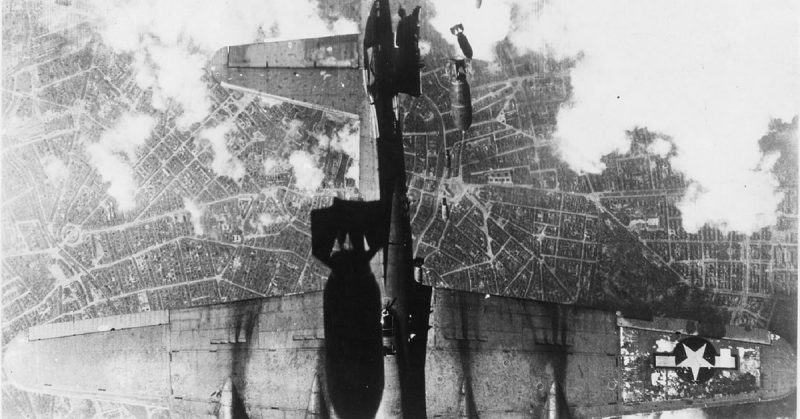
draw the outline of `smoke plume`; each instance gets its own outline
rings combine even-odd
[[[41,161],[47,182],[54,186],[60,185],[69,175],[69,169],[62,159],[56,156],[47,154],[49,155],[42,156]]]
[[[359,160],[360,138],[360,126],[358,120],[349,120],[343,124],[341,128],[338,129],[329,135],[323,134],[319,134],[315,135],[319,142],[319,146],[314,154],[318,154],[321,150],[330,149],[344,153],[351,159],[350,166],[345,174],[345,178],[353,179],[357,185],[359,178]]]
[[[447,29],[461,20],[478,59],[493,60],[494,43],[507,38],[519,52],[537,51],[560,58],[571,57],[578,59],[571,75],[574,96],[560,109],[555,137],[561,158],[576,170],[595,173],[604,169],[601,157],[615,151],[626,152],[630,143],[624,132],[638,126],[670,136],[676,146],[672,166],[684,173],[692,185],[680,204],[686,230],[694,230],[708,223],[727,230],[752,231],[775,222],[775,210],[783,195],[776,191],[777,182],[770,171],[774,158],[763,155],[757,144],[772,118],[790,119],[798,113],[798,36],[796,3],[788,0],[727,2],[719,0],[696,2],[685,0],[617,0],[606,2],[583,0],[563,2],[486,1],[480,9],[467,8],[454,0],[435,1],[434,27],[454,45],[456,40]]]
[[[133,2],[121,0],[90,0],[85,6],[96,19],[103,41],[118,52],[133,54],[137,83],[142,89],[153,89],[153,106],[162,111],[171,99],[184,110],[177,122],[180,128],[184,129],[208,116],[210,102],[204,76],[204,67],[215,50],[224,46],[249,43],[273,37],[292,38],[310,37],[357,31],[356,23],[343,19],[324,19],[320,17],[318,3],[314,0],[300,0],[289,2],[273,0],[245,0],[234,3],[193,0],[146,0]]]
[[[204,235],[204,228],[202,223],[203,209],[194,201],[184,197],[183,201],[185,210],[189,213],[195,236],[196,235]]]
[[[344,153],[353,159],[358,159],[359,149],[359,121],[355,120],[348,120],[338,129],[334,131],[329,135],[322,133],[313,134],[315,138],[319,141],[319,147],[325,149],[329,148]]]
[[[300,150],[296,150],[289,156],[288,161],[292,168],[295,178],[295,185],[298,189],[310,192],[314,191],[320,187],[324,178],[324,172],[318,167],[316,157],[306,151]]]
[[[128,211],[134,208],[136,204],[134,197],[137,187],[133,174],[132,166],[136,161],[138,148],[145,143],[155,125],[155,121],[150,115],[129,113],[122,116],[113,128],[105,131],[98,142],[89,144],[85,148],[88,155],[90,164],[96,169],[103,181],[109,183],[108,194],[117,201],[119,208],[124,211]]]
[[[358,181],[359,147],[359,122],[355,120],[341,120],[328,115],[336,125],[336,129],[329,132],[324,130],[314,131],[305,131],[304,122],[296,119],[290,120],[286,123],[287,139],[298,142],[307,133],[314,139],[308,142],[309,150],[293,150],[287,158],[281,159],[269,157],[262,163],[266,174],[286,168],[291,168],[295,177],[295,188],[311,193],[321,186],[326,174],[320,164],[331,150],[346,154],[350,159],[350,164],[344,176]]]
[[[243,163],[234,155],[230,151],[227,146],[226,138],[230,135],[236,135],[237,131],[234,122],[227,121],[214,127],[204,129],[197,134],[199,138],[206,140],[210,143],[213,154],[213,159],[211,163],[212,170],[219,176],[225,176],[239,182],[245,174],[245,168]]]

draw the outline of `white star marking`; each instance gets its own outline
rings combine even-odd
[[[713,368],[713,365],[703,358],[703,356],[706,346],[705,344],[697,350],[694,351],[684,344],[683,345],[686,355],[686,359],[679,363],[676,367],[687,367],[691,369],[693,376],[693,381],[697,381],[700,368]]]

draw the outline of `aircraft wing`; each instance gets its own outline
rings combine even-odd
[[[618,335],[614,313],[571,306],[499,297],[467,292],[436,288],[433,294],[431,321],[432,328],[428,335],[426,370],[427,409],[430,417],[549,417],[547,411],[554,408],[558,413],[555,417],[567,417],[567,411],[577,413],[574,417],[606,416],[613,414],[618,403],[617,374]],[[558,397],[549,401],[549,392],[555,383]]]
[[[436,288],[431,297],[430,329],[420,344],[424,346],[424,388],[427,417],[602,417],[696,406],[741,403],[784,397],[794,389],[795,351],[784,339],[776,340],[767,333],[729,329],[719,339],[688,334],[703,327],[660,320],[649,322],[619,318],[615,312]],[[181,309],[148,312],[37,326],[8,343],[4,359],[7,382],[25,391],[165,408],[180,417],[239,417],[234,412],[244,410],[252,417],[322,417],[332,409],[326,366],[323,291]],[[678,366],[704,346],[710,366],[697,359],[697,372]],[[355,322],[340,332],[361,336],[366,330]],[[692,374],[713,376],[703,383],[692,383]],[[353,303],[343,298],[335,312]],[[345,294],[354,284],[342,283]]]
[[[33,392],[165,408],[188,417],[243,417],[235,412],[246,410],[251,417],[298,416],[321,414],[326,407],[321,390],[324,370],[321,366],[324,345],[323,292],[311,293],[182,309],[156,311],[36,326],[10,343],[5,359],[9,381],[20,388]]]
[[[710,337],[702,331],[712,329],[700,323],[677,319],[633,320],[619,317],[613,312],[583,307],[501,297],[437,288],[433,294],[431,321],[432,327],[427,339],[425,382],[428,417],[605,417],[655,411],[771,400],[786,396],[794,387],[794,350],[784,339],[774,340],[766,330],[748,330],[727,325]],[[693,352],[704,357],[693,360]]]
[[[306,107],[357,117],[365,98],[361,65],[361,48],[358,34],[350,34],[315,38],[275,41],[224,47],[215,54],[211,63],[211,71],[224,87],[234,89],[296,104]]]

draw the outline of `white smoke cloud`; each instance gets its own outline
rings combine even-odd
[[[273,224],[275,221],[275,217],[271,216],[273,215],[269,213],[263,213],[258,215],[258,222],[263,226],[267,226]]]
[[[90,0],[82,7],[95,16],[103,41],[116,51],[134,55],[136,80],[141,88],[153,88],[153,107],[163,109],[168,98],[181,105],[184,113],[177,121],[180,128],[186,129],[193,123],[201,121],[208,113],[210,102],[203,79],[204,67],[213,51],[224,46],[255,42],[265,37],[300,38],[354,32],[358,29],[355,23],[344,19],[324,20],[319,16],[318,2],[314,0],[299,0],[288,2],[273,0],[242,0],[233,4],[225,2],[210,2],[199,0],[145,0],[133,2],[122,0]]]
[[[299,189],[312,192],[319,188],[324,178],[324,172],[318,167],[315,156],[303,150],[295,150],[289,157],[288,161],[292,168],[296,179],[295,186]]]
[[[259,214],[257,218],[253,221],[252,225],[257,229],[259,234],[263,234],[267,233],[267,228],[272,226],[276,224],[284,223],[290,221],[290,217],[285,215],[279,214],[275,214],[267,212]]]
[[[420,56],[423,58],[430,54],[432,47],[431,43],[428,41],[420,38],[419,42]]]
[[[123,211],[131,211],[136,205],[134,198],[137,185],[134,179],[130,163],[112,152],[95,144],[92,144],[87,147],[90,162],[100,174],[103,181],[109,183],[108,194],[117,201],[119,208]]]
[[[359,171],[360,125],[358,120],[337,120],[336,124],[341,124],[339,128],[329,134],[317,131],[308,133],[317,140],[310,152],[302,151],[295,151],[290,156],[288,162],[271,159],[264,160],[264,170],[268,173],[279,165],[287,163],[293,168],[297,180],[296,187],[303,190],[312,191],[318,188],[324,178],[324,171],[318,166],[327,150],[334,150],[345,154],[351,158],[350,166],[346,172],[344,177],[353,179],[358,183]],[[291,120],[286,123],[287,138],[299,138],[302,134],[304,125],[303,121]]]
[[[360,180],[360,171],[359,160],[354,160],[351,165],[348,169],[345,174],[345,178],[353,179],[357,188]]]
[[[190,216],[190,220],[192,224],[195,235],[203,235],[205,231],[202,222],[203,213],[203,209],[194,201],[184,197],[183,201],[184,205],[184,209],[189,212]]]
[[[765,226],[774,225],[777,221],[776,209],[784,197],[783,193],[777,192],[779,183],[771,171],[780,154],[774,153],[763,157],[754,170],[720,170],[719,165],[738,158],[725,154],[723,163],[715,160],[712,168],[704,171],[692,170],[696,177],[694,182],[690,184],[683,198],[677,205],[682,215],[684,228],[688,231],[697,231],[707,223],[724,230],[752,232]],[[709,159],[714,160],[718,150],[709,150],[713,154],[708,154],[706,159],[697,158],[692,164],[709,164]],[[676,161],[686,165],[687,156],[685,155]]]
[[[329,136],[321,133],[315,133],[314,136],[319,140],[319,147],[325,149],[329,148],[346,154],[353,159],[358,159],[360,142],[359,129],[359,120],[348,120],[338,129]]]
[[[136,203],[134,198],[137,187],[133,174],[132,166],[136,161],[136,153],[138,148],[145,143],[155,125],[155,121],[151,116],[144,114],[129,113],[122,116],[117,122],[114,127],[104,132],[99,141],[86,146],[90,164],[97,170],[104,182],[109,183],[108,194],[116,200],[120,209],[124,211],[128,211],[134,208]]]
[[[278,196],[279,188],[273,185],[263,189],[261,191],[265,198],[266,199],[279,200]]]
[[[59,185],[69,176],[69,169],[62,159],[52,155],[46,155],[42,157],[41,161],[46,178],[49,183],[54,186]]]
[[[480,10],[455,6],[455,0],[436,1],[435,27],[452,43],[456,41],[446,28],[462,19],[477,58],[492,59],[491,47],[506,36],[518,50],[546,52],[559,57],[579,57],[571,76],[574,97],[559,111],[556,138],[561,157],[577,171],[598,172],[605,168],[599,158],[611,152],[628,150],[630,141],[623,133],[637,125],[672,137],[676,155],[670,160],[694,185],[681,204],[686,229],[694,230],[707,222],[724,229],[738,229],[747,232],[775,222],[775,209],[781,196],[756,141],[765,133],[771,118],[789,119],[798,113],[798,50],[797,3],[789,0],[728,2],[720,0],[693,2],[686,0],[658,0],[643,2],[637,0],[546,2],[530,3],[505,0],[484,3]],[[483,20],[493,21],[493,25],[477,25],[484,10]]]
[[[335,149],[343,152],[351,158],[350,166],[345,174],[345,178],[353,179],[358,187],[360,172],[359,160],[360,138],[360,127],[358,121],[354,121],[342,127],[339,131],[335,132],[330,142],[330,146]]]
[[[212,170],[218,175],[228,177],[239,182],[245,173],[245,168],[243,163],[229,151],[226,142],[226,137],[231,133],[236,134],[236,129],[235,125],[232,121],[227,121],[214,127],[204,129],[197,134],[199,138],[207,140],[211,145],[213,153],[213,159],[211,165]]]
[[[149,115],[137,113],[129,113],[122,116],[116,123],[113,128],[104,132],[98,144],[108,148],[115,152],[121,153],[125,157],[131,162],[135,161],[138,148],[143,145],[155,126],[155,119]]]
[[[649,413],[641,413],[625,415],[621,415],[621,419],[705,419],[708,417],[702,409],[698,408],[688,408],[679,410]]]
[[[452,49],[449,53],[450,57],[460,53],[456,38],[449,29],[460,22],[464,27],[464,33],[469,40],[473,50],[473,58],[489,61],[495,60],[494,50],[496,43],[508,36],[512,22],[512,10],[514,2],[507,0],[492,0],[483,2],[480,9],[474,7],[474,3],[461,0],[432,0],[433,9],[428,16],[431,24],[444,38],[450,42]],[[519,1],[523,4],[524,0]]]
[[[264,161],[263,164],[264,170],[266,174],[270,173],[274,170],[280,165],[280,161],[275,158],[271,157],[267,157]]]
[[[202,78],[204,74],[203,67],[209,58],[203,54],[198,54],[179,48],[160,46],[151,46],[149,50],[150,64],[156,67],[153,84],[144,88],[155,86],[153,102],[157,109],[165,110],[167,108],[158,105],[165,103],[167,99],[172,99],[181,105],[183,112],[176,120],[178,127],[185,129],[195,122],[201,121],[208,115],[211,104],[206,85]]]
[[[660,419],[705,419],[709,416],[700,408],[689,408],[680,410],[660,412]]]
[[[291,119],[283,124],[287,132],[286,136],[290,139],[298,138],[298,137],[302,136],[301,130],[304,126],[304,122],[300,120],[296,119]]]
[[[359,172],[358,164],[359,154],[359,120],[334,120],[338,128],[329,134],[321,131],[305,131],[305,122],[298,120],[286,120],[283,125],[287,132],[287,141],[306,142],[302,138],[307,133],[317,141],[311,141],[309,150],[295,150],[286,158],[267,157],[263,162],[265,175],[291,168],[295,175],[295,188],[311,193],[321,186],[325,174],[320,164],[330,150],[334,150],[345,154],[351,158],[350,166],[345,174],[345,178],[353,178],[357,183]]]
[[[280,215],[276,216],[270,213],[266,212],[258,215],[258,222],[262,227],[266,227],[274,224],[284,222],[290,218],[284,215]]]
[[[671,142],[660,137],[656,137],[647,147],[647,151],[651,153],[659,156],[663,158],[667,158],[672,151],[673,147]]]
[[[260,105],[263,107],[272,107],[277,106],[283,103],[282,101],[271,97],[262,96],[258,96],[258,100]]]

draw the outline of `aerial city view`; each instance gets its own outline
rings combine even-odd
[[[778,4],[760,10],[755,26],[717,42],[749,6],[714,9],[717,21],[662,4],[646,9],[629,2],[596,13],[597,4],[562,5],[558,2],[300,0],[294,8],[263,0],[200,6],[191,1],[158,2],[9,0],[3,3],[2,86],[2,417],[139,418],[196,417],[613,417],[677,410],[693,417],[728,417],[723,408],[740,404],[750,418],[794,415],[797,325],[797,108],[789,93],[797,87],[797,29]],[[669,36],[701,27],[692,40]],[[653,17],[671,15],[675,29]]]

